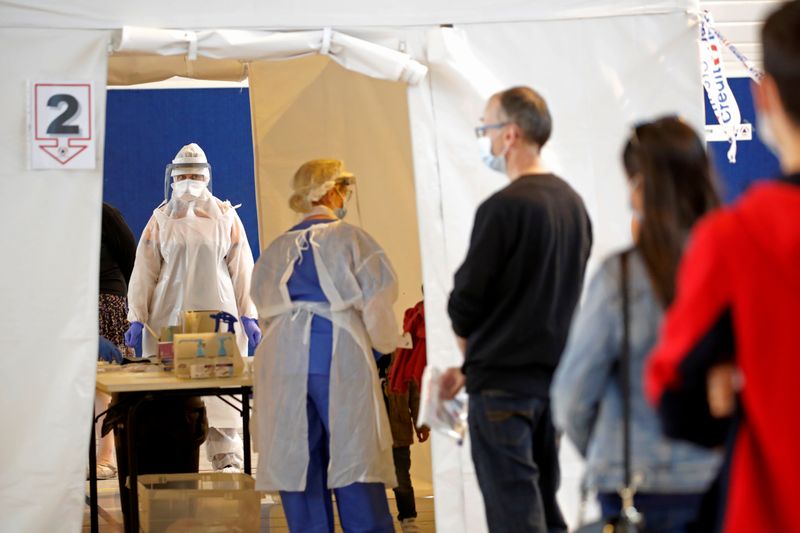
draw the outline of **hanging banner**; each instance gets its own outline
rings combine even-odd
[[[31,82],[29,98],[30,164],[31,169],[96,169],[96,132],[94,126],[93,82]]]
[[[747,71],[750,78],[757,83],[760,83],[764,76],[764,73],[716,28],[713,23],[713,17],[708,11],[704,11],[701,16],[702,21],[705,25],[707,30],[713,33],[717,38],[736,58],[744,67]]]
[[[737,137],[741,124],[741,114],[733,92],[728,83],[723,64],[720,47],[722,46],[717,35],[713,30],[713,18],[706,12],[701,19],[700,36],[700,44],[703,85],[717,120],[730,144],[727,156],[731,163],[736,163],[737,143]]]

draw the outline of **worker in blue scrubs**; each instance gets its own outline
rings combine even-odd
[[[397,297],[397,280],[387,255],[366,232],[342,221],[355,180],[339,160],[314,160],[302,165],[295,175],[290,206],[305,216],[304,220],[270,244],[255,266],[250,292],[266,331],[255,357],[255,444],[259,454],[257,490],[279,491],[291,532],[333,532],[332,491],[336,498],[341,524],[345,532],[381,532],[394,531],[385,491],[396,484],[392,455],[392,439],[378,379],[375,355],[394,351],[399,332],[392,306]]]

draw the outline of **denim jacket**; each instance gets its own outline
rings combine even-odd
[[[616,255],[605,261],[591,281],[585,300],[574,321],[563,357],[556,371],[551,390],[553,416],[557,426],[564,430],[587,461],[586,485],[601,492],[616,492],[623,484],[622,399],[618,368],[623,334],[620,279],[620,256]],[[716,453],[687,443],[670,440],[662,435],[657,414],[643,396],[643,372],[646,359],[656,340],[663,313],[651,285],[641,256],[635,251],[630,254],[628,285],[630,293],[630,333],[632,420],[631,430],[633,478],[639,491],[647,493],[681,493],[705,491],[717,472],[720,458]]]

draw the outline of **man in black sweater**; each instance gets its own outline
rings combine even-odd
[[[484,161],[491,169],[506,173],[512,183],[486,200],[477,210],[468,255],[456,275],[448,307],[453,327],[465,357],[463,367],[448,369],[441,382],[444,397],[452,397],[465,383],[469,398],[469,422],[473,461],[484,500],[489,528],[491,532],[566,532],[567,528],[555,498],[559,479],[557,436],[550,417],[549,385],[565,344],[573,312],[582,289],[584,271],[592,243],[591,224],[580,196],[563,180],[544,169],[539,152],[551,134],[551,118],[544,99],[529,87],[516,87],[496,94],[487,102],[482,125],[476,129]]]

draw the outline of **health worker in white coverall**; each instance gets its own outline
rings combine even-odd
[[[365,231],[342,220],[356,181],[339,160],[312,160],[301,166],[294,176],[290,207],[303,216],[303,220],[273,241],[262,254],[253,274],[252,294],[266,333],[255,355],[255,443],[259,456],[256,489],[279,492],[291,532],[334,532],[331,492],[335,492],[342,528],[347,533],[394,531],[384,489],[396,486],[391,432],[377,373],[375,355],[395,351],[400,333],[392,307],[398,295],[397,279],[387,255]]]
[[[157,342],[144,327],[144,322],[157,333],[162,327],[179,325],[183,311],[204,310],[220,310],[241,318],[235,326],[240,353],[247,355],[248,344],[254,348],[261,339],[255,307],[250,298],[250,282],[254,261],[243,224],[231,203],[214,197],[210,191],[211,168],[202,149],[196,143],[182,147],[167,169],[165,180],[165,195],[171,190],[170,198],[155,209],[144,231],[138,246],[128,292],[130,329],[126,333],[126,343],[133,347],[141,338],[144,356],[157,353]],[[210,428],[206,443],[208,457],[215,470],[240,471],[243,466],[243,444],[238,432],[241,427],[241,416],[236,410],[217,398],[205,399]]]

